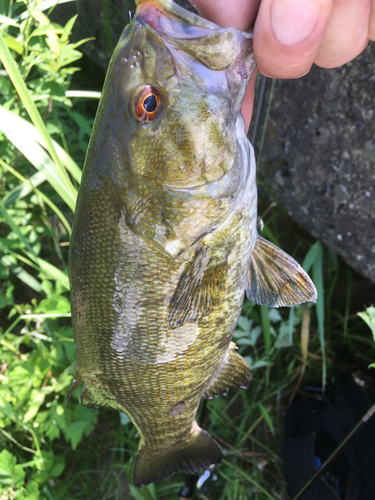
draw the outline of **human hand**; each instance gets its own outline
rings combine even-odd
[[[325,68],[337,67],[353,59],[363,51],[369,40],[375,40],[375,0],[188,0],[203,16],[221,26],[234,28],[246,31],[254,25],[254,51],[258,69],[263,75],[275,78],[297,78],[307,74],[313,63]],[[249,126],[252,111],[255,80],[255,74],[250,83],[242,108],[247,130]]]

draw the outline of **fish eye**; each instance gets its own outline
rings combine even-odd
[[[159,91],[154,87],[149,85],[143,86],[137,90],[135,97],[133,101],[133,110],[135,115],[139,121],[144,122],[150,122],[154,120],[158,114],[161,108],[162,102],[162,97]]]

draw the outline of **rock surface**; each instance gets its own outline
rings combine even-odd
[[[267,131],[258,167],[259,174],[270,187],[295,221],[314,236],[322,240],[334,251],[342,256],[347,263],[364,276],[375,283],[375,46],[372,42],[356,60],[338,68],[326,70],[314,66],[308,75],[298,80],[278,80],[275,85]]]

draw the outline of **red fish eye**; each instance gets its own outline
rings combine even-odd
[[[162,99],[161,95],[158,90],[154,87],[149,85],[145,87],[142,87],[137,94],[133,104],[134,113],[139,120],[143,122],[149,122],[155,119],[161,107]]]

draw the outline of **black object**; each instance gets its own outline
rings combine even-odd
[[[182,489],[178,494],[178,498],[184,498],[189,499],[193,497],[197,481],[198,481],[199,477],[199,475],[188,475],[186,479],[185,485],[184,485]]]
[[[301,500],[302,496],[310,489],[312,485],[329,467],[334,460],[346,445],[353,437],[364,424],[368,422],[371,417],[375,415],[375,403],[346,437],[323,464],[319,468],[312,477],[292,500]],[[339,484],[336,478],[335,481],[336,488]]]
[[[296,399],[287,411],[285,436],[283,447],[285,470],[290,495],[294,497],[303,487],[358,423],[371,406],[371,402],[362,388],[356,384],[349,373],[341,371],[337,373],[335,384],[328,389],[324,401],[311,397],[301,397]],[[367,424],[357,431],[353,437],[343,448],[341,453],[334,458],[322,474],[300,498],[304,500],[375,500],[375,422],[372,418]]]

